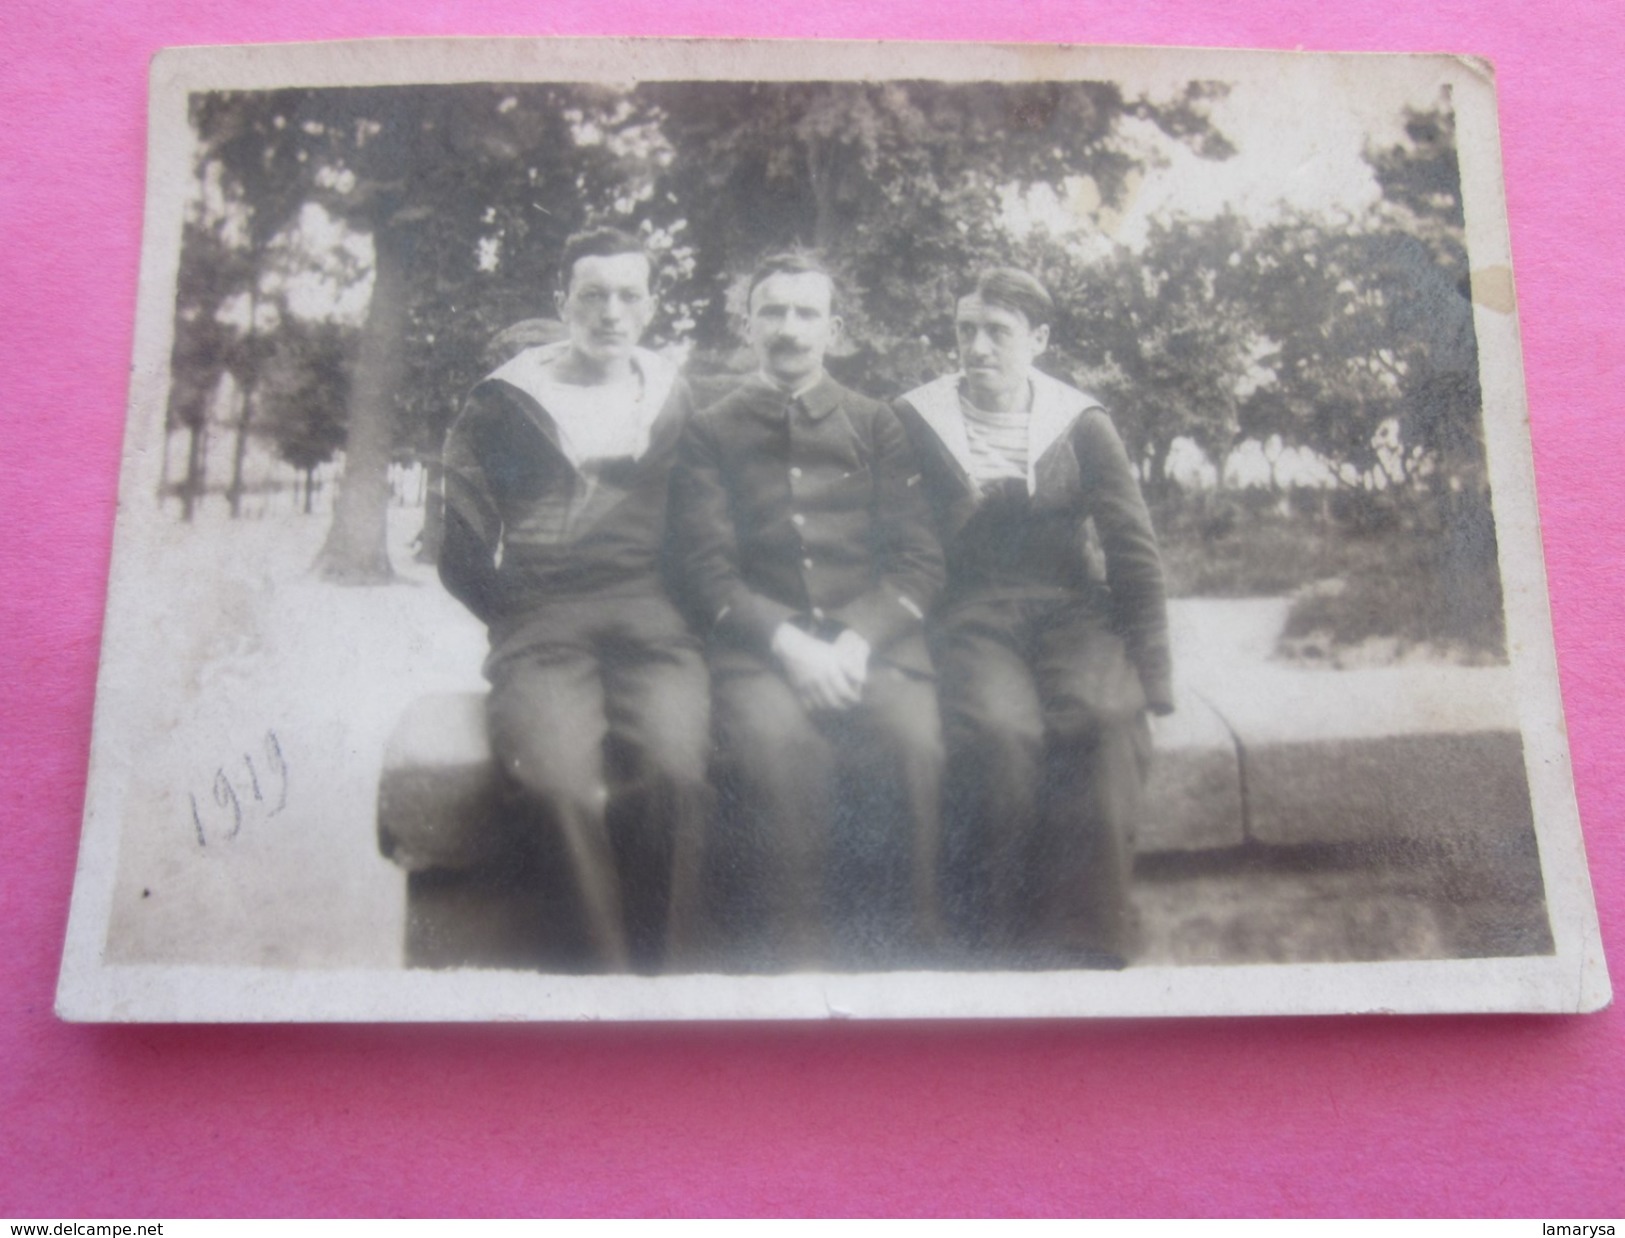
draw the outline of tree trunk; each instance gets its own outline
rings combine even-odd
[[[443,463],[439,457],[434,457],[426,462],[427,483],[424,504],[425,516],[416,554],[416,560],[421,563],[432,564],[438,563],[444,534],[444,497],[442,489]]]
[[[836,193],[838,180],[836,164],[839,158],[839,148],[833,141],[826,143],[815,137],[808,139],[807,162],[808,176],[815,207],[813,247],[827,256],[837,239]]]
[[[248,330],[246,345],[248,357],[247,369],[240,384],[240,397],[241,411],[234,445],[232,474],[227,493],[232,519],[240,517],[243,492],[243,470],[259,367],[258,310],[260,264],[256,256],[254,264],[254,277],[250,292]]]
[[[188,522],[193,519],[197,504],[203,493],[205,482],[205,455],[207,418],[205,414],[198,423],[190,426],[187,469],[182,484],[182,520]]]
[[[1154,501],[1167,498],[1169,488],[1167,472],[1167,462],[1171,451],[1172,441],[1163,442],[1159,440],[1152,443],[1148,451],[1148,474],[1145,487],[1148,498]]]
[[[243,493],[243,473],[249,429],[252,413],[252,379],[240,394],[241,411],[237,427],[233,453],[232,473],[227,492],[231,518],[240,518]]]
[[[387,518],[390,495],[389,468],[393,435],[393,399],[401,381],[403,342],[407,321],[407,268],[409,241],[398,231],[381,224],[374,232],[374,283],[366,329],[350,398],[344,467],[335,501],[332,526],[314,567],[322,579],[345,584],[381,584],[394,578],[387,548]]]
[[[166,417],[160,463],[160,473],[157,494],[160,511],[163,509],[170,484],[171,469],[170,464],[172,436],[174,427],[172,419]]]

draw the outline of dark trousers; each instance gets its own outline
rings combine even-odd
[[[554,832],[545,842],[560,845],[574,883],[589,946],[604,970],[626,970],[633,962],[626,908],[665,907],[665,922],[642,936],[680,941],[697,899],[698,861],[711,801],[707,777],[710,735],[707,672],[702,658],[681,617],[663,596],[586,596],[551,602],[492,635],[495,652],[485,672],[492,683],[488,709],[492,749],[516,798],[522,829]],[[620,851],[634,853],[641,875],[670,873],[668,888],[626,890],[608,812],[613,795],[618,803],[633,801],[633,830]]]
[[[728,799],[710,864],[720,872],[721,956],[747,968],[785,970],[841,966],[907,965],[925,956],[938,934],[937,887],[943,754],[934,688],[929,680],[878,662],[871,671],[862,700],[847,711],[809,713],[776,669],[727,669],[713,683],[714,710]]]
[[[1068,595],[1039,597],[969,597],[948,606],[937,620],[933,643],[950,773],[946,794],[948,910],[961,943],[992,961],[1041,965],[1121,965],[1135,948],[1130,901],[1134,833],[1151,748],[1143,692],[1124,646],[1093,599]]]

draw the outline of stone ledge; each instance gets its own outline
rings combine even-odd
[[[1245,676],[1211,677],[1182,693],[1176,713],[1157,722],[1155,752],[1137,849],[1143,854],[1211,850],[1255,842],[1285,846],[1411,838],[1476,846],[1492,839],[1525,839],[1532,829],[1521,742],[1516,724],[1510,673],[1503,669],[1424,668],[1417,671],[1300,671],[1268,666]],[[467,868],[490,862],[512,844],[501,829],[500,794],[489,750],[482,693],[451,693],[421,697],[403,716],[387,746],[377,805],[381,851],[408,872]]]
[[[1254,745],[1245,748],[1243,762],[1247,780],[1248,830],[1251,840],[1277,846],[1409,839],[1426,840],[1451,850],[1476,849],[1532,834],[1533,824],[1519,734],[1488,731],[1474,734],[1433,734]]]
[[[483,693],[448,693],[421,697],[408,708],[388,740],[381,774],[376,818],[380,852],[410,873],[473,868],[494,859],[509,846],[499,810],[500,793],[489,743]]]
[[[380,851],[408,872],[473,868],[493,860],[512,844],[500,824],[500,793],[489,747],[482,693],[449,693],[422,697],[405,712],[387,744],[380,783],[377,822]],[[1138,846],[1145,851],[1212,849],[1237,845],[1245,839],[1239,770],[1233,738],[1219,715],[1201,699],[1189,696],[1174,715],[1160,724]]]
[[[1355,670],[1303,669],[1267,662],[1232,670],[1206,669],[1190,676],[1192,689],[1220,714],[1245,748],[1271,744],[1431,735],[1518,731],[1515,686],[1508,667],[1421,666]]]
[[[1477,847],[1493,839],[1532,839],[1532,821],[1512,676],[1507,668],[1418,667],[1352,671],[1304,670],[1265,665],[1243,677],[1211,675],[1198,690],[1233,733],[1241,765],[1247,841],[1276,845],[1367,843],[1404,839]]]

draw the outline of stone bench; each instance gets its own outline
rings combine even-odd
[[[1241,671],[1193,676],[1171,718],[1158,720],[1156,751],[1137,848],[1146,858],[1278,848],[1353,847],[1379,857],[1418,848],[1476,872],[1513,873],[1526,886],[1538,867],[1510,673],[1504,669],[1419,668],[1373,671],[1325,671],[1254,665]],[[518,842],[504,832],[498,784],[489,749],[481,693],[425,696],[408,709],[389,740],[379,789],[378,830],[380,850],[409,874],[407,960],[414,965],[538,965],[536,941],[553,941],[556,952],[545,964],[560,970],[587,969],[574,928],[570,891],[545,856],[520,860]],[[627,856],[628,868],[655,905],[661,898],[657,857]]]
[[[505,854],[511,843],[498,826],[499,790],[489,748],[482,693],[451,693],[422,697],[407,710],[391,735],[386,751],[379,793],[377,822],[381,852],[408,872],[474,868]],[[1204,700],[1190,696],[1159,732],[1157,753],[1148,790],[1147,818],[1140,840],[1141,850],[1156,851],[1234,846],[1244,841],[1240,776],[1234,739],[1224,720]]]

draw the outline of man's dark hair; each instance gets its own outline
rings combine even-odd
[[[746,298],[746,312],[750,311],[754,293],[759,285],[775,275],[786,274],[792,275],[813,274],[824,276],[830,287],[831,313],[836,314],[840,301],[840,294],[835,276],[818,255],[807,250],[790,250],[771,254],[760,260],[752,271]]]
[[[631,254],[643,257],[649,266],[651,290],[654,281],[655,261],[644,243],[636,236],[621,229],[610,227],[600,227],[574,233],[567,238],[560,256],[558,270],[559,286],[565,294],[569,292],[576,264],[581,258],[598,256],[611,257],[623,254]]]
[[[1056,310],[1052,297],[1037,277],[1022,269],[1010,267],[987,268],[979,273],[972,285],[961,296],[975,296],[986,304],[1022,314],[1031,329],[1054,321]]]

